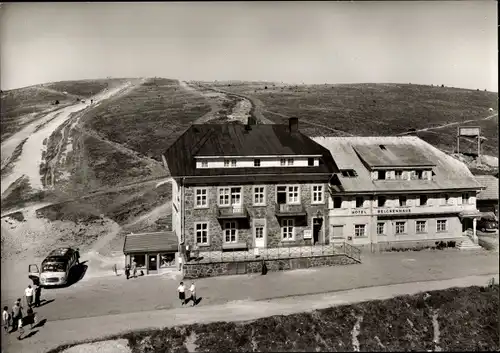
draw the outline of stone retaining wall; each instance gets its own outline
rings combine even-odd
[[[255,273],[261,273],[263,261],[266,264],[268,271],[279,271],[315,267],[354,264],[358,262],[342,254],[337,255],[319,256],[304,258],[278,259],[245,261],[237,262],[200,263],[198,264],[194,263],[184,264],[183,269],[184,279],[190,279],[228,275]]]

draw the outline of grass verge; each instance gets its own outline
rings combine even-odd
[[[123,338],[128,340],[133,353],[158,352],[195,352],[304,351],[474,351],[499,351],[498,317],[499,299],[499,286],[492,284],[485,287],[454,288],[379,301],[370,301],[352,305],[335,307],[311,312],[285,316],[275,316],[248,322],[219,322],[208,324],[199,324],[154,330],[131,332],[94,341]],[[58,353],[78,343],[74,343],[53,349],[48,353]]]

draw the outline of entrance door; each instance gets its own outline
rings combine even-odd
[[[263,219],[262,220],[256,219],[254,222],[253,233],[254,231],[255,247],[257,248],[265,248],[266,246],[266,221],[267,220]]]
[[[344,236],[343,231],[344,226],[342,225],[334,225],[332,226],[332,230],[331,237],[332,241],[339,240],[344,240]]]
[[[313,218],[313,244],[315,244],[319,242],[322,227],[323,219],[321,218]]]
[[[156,259],[158,259],[157,258],[156,254],[152,255],[149,255],[148,258],[148,270],[151,271],[156,271],[158,267]]]

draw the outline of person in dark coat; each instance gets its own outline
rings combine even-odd
[[[125,268],[125,273],[127,281],[130,277],[130,266],[128,263]]]
[[[34,305],[35,307],[39,307],[40,306],[41,296],[41,291],[42,289],[40,285],[38,284],[39,285],[35,285],[35,296]]]

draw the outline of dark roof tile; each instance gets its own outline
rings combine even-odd
[[[153,233],[131,234],[125,237],[124,246],[123,250],[124,254],[138,253],[155,252],[167,251],[169,252],[178,250],[178,240],[176,236],[173,232],[157,232]]]

